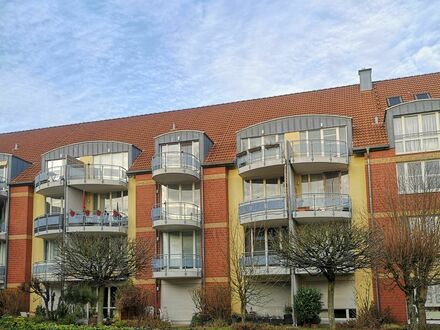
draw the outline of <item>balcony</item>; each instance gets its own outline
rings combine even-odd
[[[199,229],[201,225],[201,215],[199,206],[191,203],[181,202],[169,202],[156,205],[151,212],[151,218],[153,222],[153,228],[163,231],[177,231]]]
[[[199,255],[191,254],[187,255],[177,254],[169,254],[165,255],[161,255],[154,257],[152,262],[153,270],[153,278],[200,278],[202,274],[201,269],[201,260]]]
[[[41,281],[52,281],[50,282],[58,281],[60,280],[58,275],[57,274],[57,266],[55,262],[51,261],[40,261],[42,262],[37,262],[32,265],[32,276],[37,279]]]
[[[8,193],[8,187],[6,178],[2,177],[0,177],[0,199],[7,199]]]
[[[345,141],[325,140],[308,140],[304,141],[291,141],[292,152],[291,163],[296,173],[303,174],[308,174],[335,171],[342,171],[347,170],[349,161],[347,145]]]
[[[256,222],[267,225],[283,225],[288,223],[288,216],[286,200],[285,196],[280,196],[276,197],[272,197],[260,199],[253,200],[245,202],[239,204],[239,218],[240,224],[244,225],[251,224],[255,224]]]
[[[285,160],[283,150],[281,144],[275,144],[271,145],[265,145],[246,150],[236,155],[237,161],[238,172],[241,177],[245,179],[251,178],[268,177],[276,177],[284,175],[284,168]]]
[[[350,197],[344,194],[320,193],[315,194],[311,193],[301,195],[296,198],[294,204],[293,216],[298,223],[316,223],[324,221],[350,221],[352,216],[351,201]]]
[[[128,217],[115,211],[111,214],[97,211],[86,214],[82,212],[77,213],[73,211],[70,211],[67,217],[66,232],[72,233],[73,232],[99,233],[116,234],[126,234],[128,226]],[[63,232],[64,223],[62,214],[48,214],[38,217],[34,221],[34,236],[48,239],[56,237]]]
[[[251,276],[274,275],[290,275],[290,269],[284,266],[280,259],[274,252],[270,251],[259,251],[252,253],[246,253],[242,256],[241,261],[242,266],[246,268],[247,275]]]
[[[71,165],[67,166],[68,180],[68,185],[81,190],[94,193],[105,193],[115,191],[120,191],[127,190],[128,181],[126,171],[123,167],[115,165],[102,165],[95,164],[91,165]]]
[[[192,182],[200,180],[200,160],[192,154],[183,152],[163,152],[153,157],[152,162],[152,178],[157,182],[161,184],[176,184]]]
[[[128,182],[125,168],[114,165],[95,165],[97,164],[87,165],[76,164],[74,165],[62,166],[52,168],[37,175],[35,179],[35,191],[45,196],[51,197],[62,196],[64,193],[64,179],[67,177],[67,183],[68,185],[81,190],[94,193],[103,193],[126,190]],[[65,168],[67,168],[67,176],[65,175]]]

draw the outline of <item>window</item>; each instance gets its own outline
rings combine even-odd
[[[389,107],[402,103],[402,99],[401,96],[394,96],[392,97],[388,97],[387,100],[388,107]]]
[[[129,153],[126,152],[122,153],[114,153],[102,154],[93,156],[93,164],[100,165],[109,165],[120,166],[124,168],[124,169],[128,169],[128,154]]]
[[[64,200],[59,198],[56,198],[46,197],[45,205],[46,207],[45,208],[46,214],[57,214],[62,213],[64,205]]]
[[[304,131],[300,132],[300,139],[299,150],[294,150],[295,153],[299,153],[304,156],[321,155],[325,156],[344,155],[346,154],[346,141],[347,137],[346,126],[337,127],[314,130]]]
[[[104,293],[104,301],[103,310],[104,318],[112,318],[116,309],[115,305],[117,288],[115,287],[106,287]]]
[[[397,117],[393,119],[395,146],[396,154],[403,153],[426,151],[435,150],[439,149],[439,133],[438,129],[440,120],[438,112],[432,112],[430,113],[425,113],[421,114]]]
[[[272,145],[283,142],[283,135],[281,134],[272,134],[274,135],[258,136],[259,137],[242,138],[241,141],[240,150],[241,152],[250,149],[266,145]]]
[[[168,263],[167,267],[174,268],[190,267],[191,268],[198,267],[198,262],[195,261],[200,254],[200,235],[198,231],[188,231],[186,232],[161,232],[160,249],[165,263]]]
[[[243,186],[244,200],[247,201],[259,199],[264,198],[276,197],[284,195],[284,178],[280,178],[266,179],[261,179],[243,180]]]
[[[55,181],[59,180],[61,176],[63,176],[64,171],[63,167],[65,163],[63,159],[59,159],[55,160],[48,160],[46,164],[47,166],[47,172],[51,181]]]
[[[421,92],[423,93],[417,93],[414,95],[414,99],[417,100],[429,99],[431,98],[430,94],[426,92]]]
[[[403,163],[397,163],[396,166],[397,180],[398,190],[400,194],[422,193],[432,191],[440,191],[440,165],[439,160],[430,160],[428,161],[422,161]]]
[[[0,243],[0,266],[5,266],[6,264],[6,243],[7,242],[3,241],[1,242]]]
[[[280,265],[280,261],[275,256],[275,245],[283,236],[287,238],[288,232],[288,227],[270,227],[268,228],[246,228],[245,233],[245,253],[247,256],[254,257],[254,263],[259,266],[265,266]]]
[[[304,194],[348,194],[349,187],[348,178],[348,172],[328,172],[324,174],[316,174],[302,175],[301,180],[301,193]]]
[[[173,185],[161,185],[161,197],[162,203],[181,202],[189,203],[199,205],[200,203],[200,183],[194,183],[192,184],[183,184],[179,185],[175,184]]]
[[[114,210],[116,210],[124,214],[128,214],[128,191],[123,191],[119,192],[115,192],[104,194],[93,194],[93,209],[96,210],[111,212]]]
[[[54,261],[57,254],[57,241],[51,240],[45,240],[44,243],[44,260],[47,262],[52,262]]]
[[[193,141],[185,141],[178,143],[174,143],[164,144],[160,145],[160,152],[169,166],[175,163],[180,165],[180,157],[179,153],[183,153],[193,155],[199,159],[200,153],[199,143],[198,139]],[[185,159],[184,159],[184,161],[190,161]]]

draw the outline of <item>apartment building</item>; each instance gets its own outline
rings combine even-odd
[[[247,308],[257,314],[283,316],[285,306],[291,305],[293,293],[300,287],[316,287],[323,293],[324,310],[322,316],[325,322],[326,296],[326,280],[318,276],[312,276],[304,269],[288,269],[274,255],[273,239],[302,224],[332,221],[364,223],[384,217],[387,211],[380,202],[384,195],[383,184],[390,177],[385,169],[402,176],[410,168],[419,168],[422,176],[425,163],[440,161],[438,133],[440,104],[440,73],[373,82],[371,69],[359,70],[359,84],[184,110],[0,134],[0,285],[12,289],[34,277],[60,283],[53,273],[57,238],[78,232],[151,238],[154,254],[150,270],[135,279],[135,283],[150,293],[151,301],[163,317],[177,323],[189,323],[194,312],[191,291],[204,286],[230,286],[230,253],[240,253],[242,265],[251,268],[266,295]],[[360,300],[369,297],[379,303],[381,308],[389,308],[398,322],[406,322],[406,309],[403,295],[396,289],[391,289],[384,278],[375,278],[370,271],[358,271],[341,275],[336,284],[335,298],[336,318],[342,320],[354,317]],[[428,317],[431,321],[440,320],[440,287],[431,287],[428,301]],[[110,317],[114,312],[115,285],[106,289],[105,315]],[[33,311],[40,302],[30,296],[28,308]],[[231,299],[233,311],[239,311],[236,299]]]

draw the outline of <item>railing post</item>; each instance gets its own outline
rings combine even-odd
[[[313,204],[314,214],[316,217],[316,194],[313,194]]]

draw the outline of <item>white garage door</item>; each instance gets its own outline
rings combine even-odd
[[[335,287],[335,292],[334,299],[335,309],[352,309],[356,308],[355,301],[355,284],[353,276],[348,276],[344,277],[340,277],[336,282]],[[301,281],[301,286],[306,287],[312,287],[318,289],[322,294],[323,309],[327,309],[327,296],[328,298],[327,282],[325,279],[316,277],[305,277],[303,281]]]
[[[252,311],[262,316],[268,315],[273,316],[278,316],[282,317],[284,314],[284,308],[291,305],[290,294],[291,294],[290,283],[288,282],[279,282],[281,283],[267,284],[259,284],[262,294],[251,304],[247,307],[248,312]]]
[[[192,316],[195,311],[191,295],[193,290],[201,286],[201,280],[186,280],[182,281],[166,280],[162,280],[161,285],[161,309],[163,317],[168,319],[175,324],[188,324],[191,322]]]

